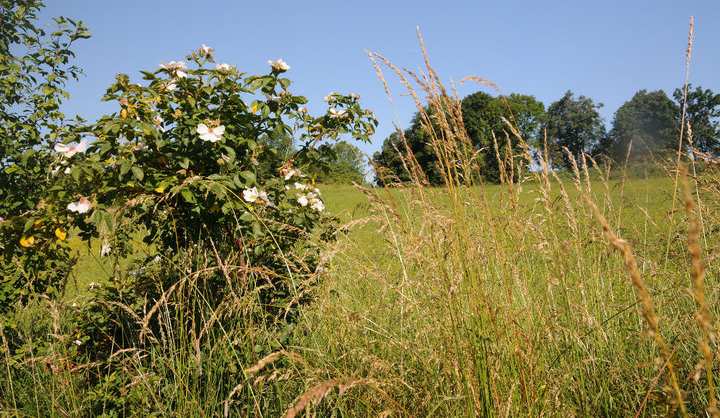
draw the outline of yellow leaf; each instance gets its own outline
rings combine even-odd
[[[158,186],[153,190],[158,193],[163,193],[165,191],[166,185],[162,184]]]
[[[67,232],[62,229],[58,227],[58,228],[55,229],[55,236],[59,239],[57,240],[64,241],[67,237]]]
[[[35,244],[35,240],[33,236],[22,236],[20,240],[20,245],[25,248],[29,248],[33,246]]]
[[[120,117],[123,119],[127,118],[127,115],[128,113],[126,109],[122,109],[120,113]]]

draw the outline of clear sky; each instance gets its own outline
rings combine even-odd
[[[139,81],[139,69],[156,69],[159,63],[180,59],[203,43],[215,48],[217,60],[237,65],[240,70],[252,73],[267,72],[267,59],[283,58],[292,67],[288,75],[294,82],[292,91],[310,98],[310,110],[317,112],[323,107],[322,97],[331,91],[360,93],[363,104],[376,112],[381,124],[372,144],[360,147],[369,154],[379,148],[395,122],[405,126],[415,110],[407,97],[400,97],[390,104],[365,54],[366,49],[381,52],[399,65],[417,69],[421,61],[414,28],[420,25],[435,68],[447,81],[474,74],[495,81],[505,93],[517,92],[533,95],[548,105],[569,89],[603,103],[602,115],[609,124],[616,109],[639,89],[663,89],[668,93],[682,84],[689,15],[696,16],[696,40],[690,81],[720,92],[720,4],[719,0],[593,1],[396,1],[386,0],[340,1],[120,0],[48,0],[42,19],[60,15],[81,19],[88,25],[94,37],[77,45],[78,63],[86,70],[82,81],[69,87],[73,98],[66,104],[66,112],[92,119],[115,108],[99,100],[118,72],[128,73]],[[466,86],[460,94],[470,94],[479,88]]]

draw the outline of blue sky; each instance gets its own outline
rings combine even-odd
[[[320,112],[323,96],[331,91],[360,93],[363,104],[375,111],[381,123],[372,144],[360,145],[368,154],[378,149],[396,122],[405,127],[415,110],[408,97],[398,97],[390,104],[365,54],[365,49],[380,52],[398,64],[414,69],[422,64],[414,28],[421,27],[434,65],[444,80],[458,80],[467,75],[478,75],[496,82],[505,93],[517,92],[533,95],[548,105],[569,89],[603,103],[602,115],[609,124],[616,109],[639,89],[663,89],[669,92],[682,84],[688,18],[696,16],[696,40],[691,75],[691,82],[720,92],[720,5],[717,0],[693,1],[671,0],[645,1],[412,1],[269,1],[49,0],[42,19],[60,15],[81,19],[88,25],[94,37],[77,45],[78,63],[86,71],[82,81],[69,86],[73,98],[66,104],[66,112],[92,119],[115,108],[99,100],[117,73],[124,72],[139,80],[138,70],[156,68],[159,63],[180,59],[203,43],[215,48],[218,61],[231,63],[250,73],[267,72],[267,59],[282,58],[292,66],[288,76],[294,81],[293,92],[309,97],[311,111]],[[464,95],[478,90],[476,86],[466,86],[459,91]]]

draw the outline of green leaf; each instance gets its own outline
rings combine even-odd
[[[120,164],[120,175],[123,176],[126,174],[127,174],[131,167],[130,163],[126,160],[123,160]]]
[[[181,195],[186,202],[191,203],[196,203],[196,201],[195,197],[191,191],[187,188],[185,188],[180,191]]]
[[[144,177],[144,173],[142,169],[141,168],[136,166],[132,166],[131,169],[134,176],[136,178],[140,181],[142,181]]]
[[[241,171],[241,176],[245,179],[247,187],[255,184],[256,182],[256,174],[250,171]]]
[[[11,174],[21,169],[20,168],[20,167],[15,164],[13,164],[9,166],[4,170],[6,174]]]

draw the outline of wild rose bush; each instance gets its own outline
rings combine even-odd
[[[280,59],[269,61],[268,73],[252,76],[231,65],[214,61],[214,51],[205,45],[181,61],[168,62],[142,74],[142,83],[131,82],[128,75],[118,75],[103,99],[117,103],[117,111],[91,124],[66,118],[60,111],[64,83],[80,73],[71,63],[73,42],[89,36],[82,23],[59,18],[60,29],[49,36],[32,25],[42,4],[36,0],[13,0],[14,8],[0,9],[15,31],[0,31],[0,89],[4,94],[0,109],[0,198],[0,320],[3,357],[9,361],[0,377],[14,385],[34,385],[26,366],[42,356],[44,365],[31,373],[66,373],[83,393],[83,408],[96,415],[119,410],[140,414],[163,413],[146,403],[148,390],[158,394],[173,389],[183,370],[158,367],[166,359],[192,355],[199,366],[189,372],[199,398],[206,389],[238,399],[248,394],[235,387],[246,366],[287,343],[300,307],[311,299],[323,261],[322,242],[332,239],[334,219],[326,214],[323,197],[303,168],[319,164],[323,144],[348,136],[367,142],[378,124],[373,114],[359,105],[359,96],[330,93],[325,99],[328,105],[323,113],[313,117],[306,108],[307,99],[290,91],[289,65]],[[110,282],[90,283],[90,295],[68,301],[62,293],[77,258],[69,241],[100,242],[98,256],[114,260]],[[224,384],[208,385],[204,380],[210,373]],[[26,55],[14,56],[10,50],[28,51]],[[35,301],[40,309],[23,309]],[[28,318],[50,311],[52,316]]]
[[[79,341],[77,350],[96,361],[123,347],[139,347],[157,334],[160,323],[149,313],[155,303],[172,301],[186,305],[203,301],[178,327],[200,332],[200,318],[222,314],[280,328],[293,321],[297,308],[309,300],[321,260],[319,243],[332,237],[332,218],[326,215],[321,193],[303,173],[303,166],[319,158],[316,148],[323,141],[348,136],[367,142],[378,124],[371,112],[360,107],[358,96],[333,93],[324,115],[312,116],[304,106],[308,100],[290,92],[291,81],[283,76],[290,67],[282,60],[270,61],[268,74],[249,75],[228,64],[214,62],[213,50],[204,46],[183,60],[163,64],[154,71],[143,71],[143,84],[132,83],[127,75],[119,75],[103,99],[118,103],[118,111],[68,135],[55,148],[58,158],[51,168],[63,193],[56,206],[66,208],[83,239],[101,241],[101,255],[118,259],[138,254],[135,238],[140,237],[153,253],[127,269],[115,269],[111,283],[95,288],[93,301],[77,309],[78,324],[71,341]],[[299,145],[290,159],[284,146],[293,142]]]

